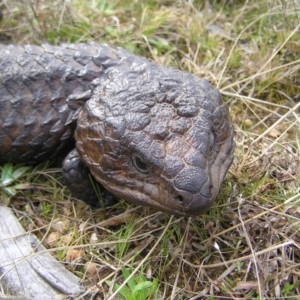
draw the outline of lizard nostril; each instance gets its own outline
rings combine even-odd
[[[175,201],[180,205],[184,204],[183,203],[183,197],[180,195],[179,195],[175,197]]]

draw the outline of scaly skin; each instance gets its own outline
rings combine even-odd
[[[145,205],[177,215],[197,215],[204,212],[213,204],[226,173],[232,162],[234,149],[233,136],[233,128],[227,108],[218,92],[205,80],[178,70],[157,65],[120,49],[113,49],[106,45],[92,44],[28,47],[1,46],[0,69],[0,162],[13,161],[19,162],[38,161],[55,157],[65,148],[71,145],[75,128],[76,148],[84,164],[103,187],[117,197],[139,204]]]

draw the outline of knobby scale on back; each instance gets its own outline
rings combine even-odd
[[[133,55],[120,48],[114,49],[105,44],[87,43],[89,44],[64,44],[60,46],[43,45],[9,46],[0,45],[0,163],[12,162],[38,162],[44,160],[51,160],[71,147],[75,148],[66,157],[63,164],[63,173],[66,184],[75,195],[94,206],[98,203],[88,176],[89,172],[93,175],[97,182],[109,192],[104,201],[107,206],[111,201],[110,193],[119,198],[177,215],[198,215],[204,212],[213,204],[226,173],[232,162],[234,149],[233,128],[226,105],[222,100],[220,93],[206,80],[173,68],[168,68],[153,63],[144,58]]]

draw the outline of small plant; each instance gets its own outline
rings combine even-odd
[[[10,197],[16,195],[18,189],[23,189],[27,187],[28,187],[29,183],[16,183],[17,180],[22,176],[30,169],[29,167],[19,166],[15,166],[14,167],[12,163],[6,163],[2,168],[0,186],[1,190],[3,190],[4,197],[6,200],[6,202],[8,202]]]
[[[284,284],[281,291],[284,297],[291,297],[291,299],[297,299],[290,296],[294,295],[294,291],[295,291],[298,286],[299,288],[300,283],[298,280],[296,283],[292,284],[288,282],[284,283]]]
[[[118,293],[127,300],[142,300],[147,299],[157,291],[158,285],[158,281],[159,280],[155,279],[152,281],[147,280],[145,276],[141,273],[138,276],[130,278],[125,286],[124,286],[120,289]],[[119,289],[120,285],[111,281],[106,281],[106,283],[116,291]],[[126,280],[132,274],[124,267],[122,267],[122,272],[125,279]]]
[[[239,272],[243,271],[242,270],[242,268],[244,264],[243,262],[237,262],[236,265],[236,270]]]

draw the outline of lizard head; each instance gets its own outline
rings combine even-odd
[[[222,100],[220,93],[205,80],[176,69],[159,66],[141,58],[122,52],[123,58],[119,63],[104,67],[103,74],[98,81],[92,97],[85,105],[79,115],[75,135],[77,148],[84,162],[98,182],[106,189],[117,197],[139,204],[145,205],[177,215],[197,215],[206,211],[214,202],[226,173],[232,162],[234,149],[233,136],[233,127],[229,117],[228,109]]]

